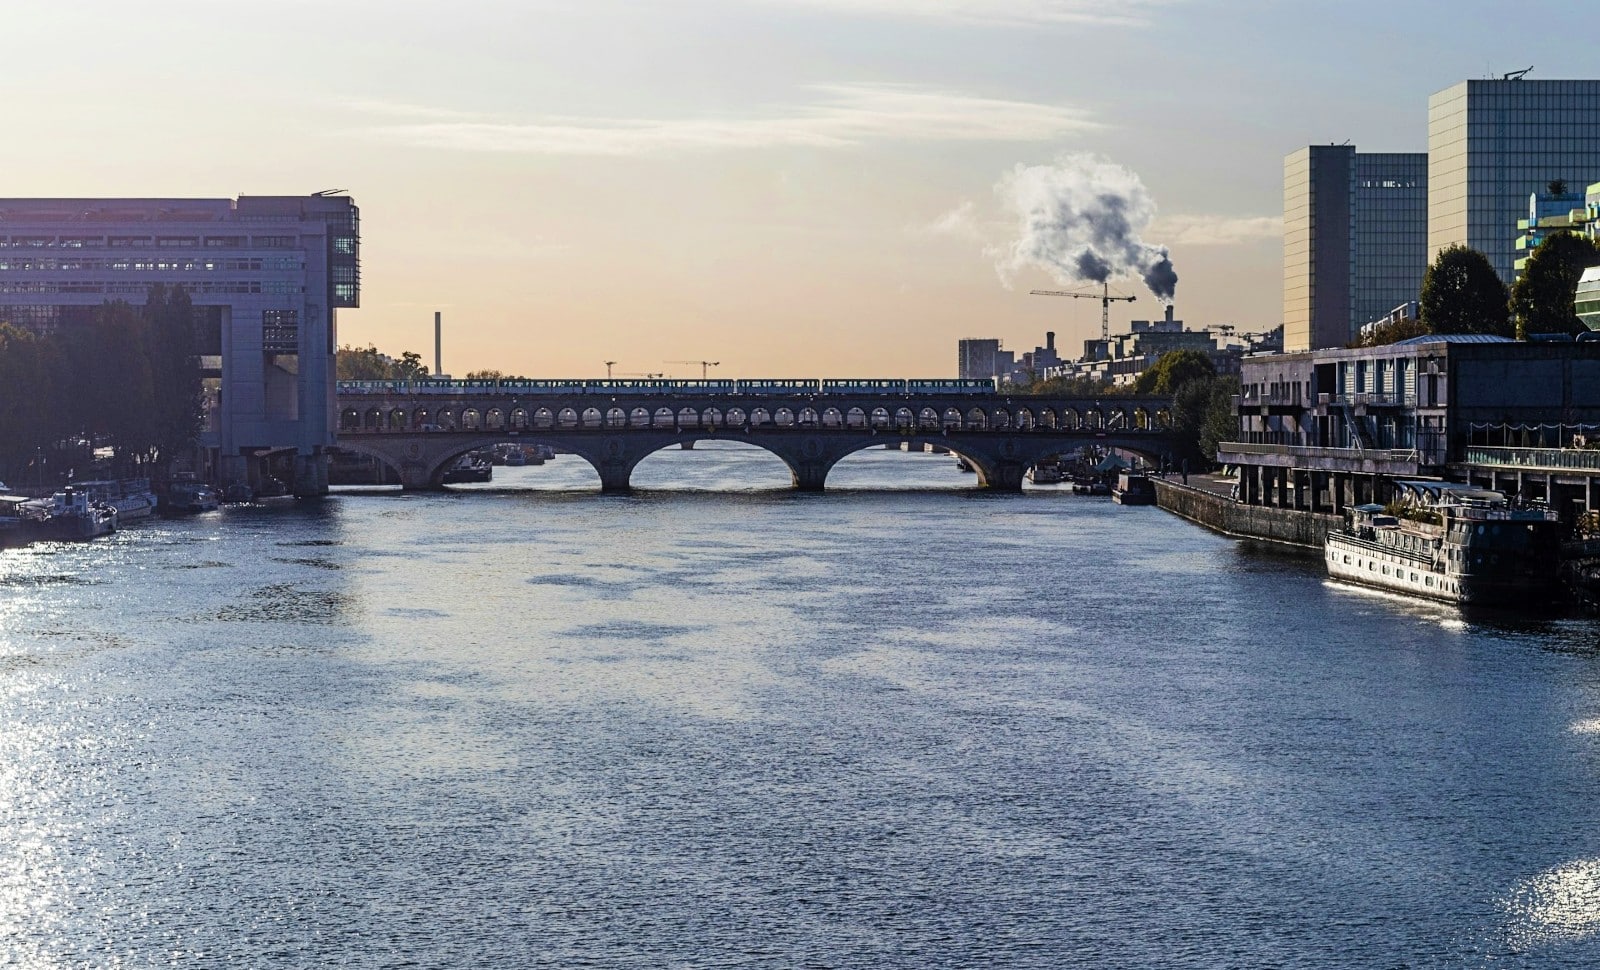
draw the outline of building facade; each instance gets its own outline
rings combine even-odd
[[[194,304],[207,398],[207,423],[201,439],[220,478],[245,481],[259,471],[251,459],[293,451],[296,491],[313,495],[326,489],[326,450],[334,444],[337,415],[334,393],[337,309],[359,306],[359,211],[350,198],[327,193],[310,196],[243,196],[237,199],[0,199],[0,319],[43,334],[84,324],[98,305],[113,299],[141,305],[152,283],[183,286]]]
[[[1428,107],[1428,259],[1445,247],[1459,243],[1483,252],[1508,286],[1514,281],[1516,256],[1514,228],[1527,213],[1528,197],[1558,179],[1573,185],[1587,185],[1600,171],[1600,80],[1552,80],[1508,79],[1464,81],[1431,95]]]
[[[1362,325],[1378,319],[1398,305],[1417,298],[1427,261],[1427,156],[1420,153],[1359,153],[1350,144],[1306,147],[1287,156],[1284,165],[1284,306],[1285,346],[1292,351],[1344,346],[1355,337]]]
[[[1483,335],[1430,335],[1377,347],[1282,354],[1244,359],[1238,400],[1239,440],[1220,445],[1218,460],[1239,469],[1241,502],[1315,512],[1341,512],[1353,505],[1390,500],[1395,479],[1438,478],[1467,481],[1550,503],[1568,515],[1600,509],[1600,451],[1573,447],[1600,434],[1600,342],[1521,342]]]

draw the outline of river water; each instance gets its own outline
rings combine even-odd
[[[1316,561],[1249,549],[1163,513],[1040,488],[1020,496],[978,495],[948,457],[865,452],[839,467],[825,495],[790,494],[781,464],[757,451],[703,449],[650,458],[628,498],[578,491],[596,480],[576,457],[497,473],[496,486],[444,495],[352,495],[145,524],[104,541],[0,552],[0,965],[19,967],[1579,967],[1600,964],[1600,630],[1590,619],[1482,616],[1329,585]]]

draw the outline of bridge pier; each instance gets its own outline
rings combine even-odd
[[[626,494],[631,492],[631,476],[632,466],[619,461],[604,462],[596,466],[601,482],[601,492],[607,494]]]
[[[790,465],[794,489],[805,492],[824,492],[827,476],[832,464],[813,461]]]
[[[986,466],[975,463],[975,469],[979,472],[981,486],[989,491],[1021,493],[1028,465],[1016,461],[1002,460]]]

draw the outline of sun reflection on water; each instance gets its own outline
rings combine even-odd
[[[1515,890],[1505,906],[1513,922],[1510,930],[1511,942],[1520,947],[1538,944],[1585,939],[1600,931],[1600,859],[1588,859],[1573,862],[1551,869],[1528,880]]]

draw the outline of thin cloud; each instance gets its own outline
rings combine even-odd
[[[1144,26],[1152,21],[1151,13],[1171,0],[752,0],[767,5],[779,4],[834,10],[857,15],[940,21],[964,25],[1023,26],[1062,24],[1113,26]]]
[[[338,101],[338,107],[361,114],[387,116],[407,119],[413,121],[464,121],[482,117],[481,114],[449,108],[377,99],[349,98]]]
[[[561,155],[643,156],[724,150],[780,147],[849,148],[873,141],[1044,141],[1101,127],[1079,109],[1060,105],[982,97],[910,86],[834,84],[810,87],[819,97],[814,103],[776,110],[768,115],[737,118],[628,118],[554,117],[526,123],[441,120],[369,128],[375,136],[423,147],[461,151]]]
[[[1151,230],[1172,244],[1195,245],[1235,245],[1261,240],[1282,238],[1283,222],[1280,216],[1241,217],[1195,214],[1175,214],[1157,219]]]

